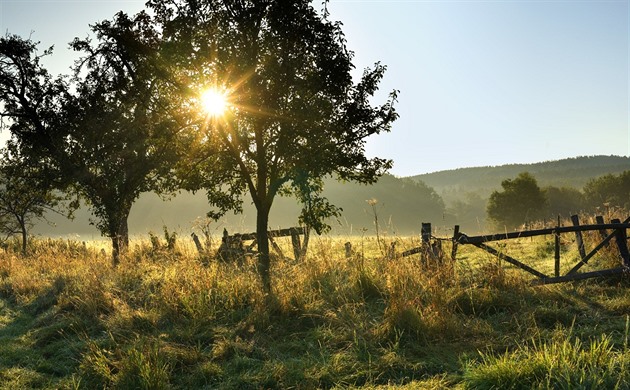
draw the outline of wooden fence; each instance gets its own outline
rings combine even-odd
[[[240,261],[247,255],[252,255],[256,253],[254,249],[257,245],[257,236],[255,232],[242,234],[238,233],[231,235],[224,229],[221,244],[217,252],[217,257],[225,261],[237,260]],[[281,237],[291,237],[291,243],[295,259],[301,258],[307,245],[308,235],[307,229],[303,227],[293,227],[284,229],[272,230],[268,232],[269,241],[274,251],[283,258],[286,258],[281,249],[273,239]],[[203,253],[204,249],[196,234],[193,232],[192,237],[199,252]],[[300,237],[301,235],[305,237],[303,242]],[[247,245],[245,241],[251,241]]]
[[[627,231],[630,227],[630,217],[622,222],[618,219],[614,219],[609,223],[605,223],[602,216],[596,216],[596,224],[580,225],[578,216],[574,214],[571,218],[573,226],[557,226],[553,228],[520,231],[487,235],[471,236],[461,233],[458,226],[454,226],[454,236],[449,239],[436,238],[431,235],[431,225],[426,223],[422,224],[422,246],[407,251],[402,254],[403,257],[416,253],[431,253],[435,243],[445,240],[452,241],[451,259],[456,260],[458,245],[472,245],[535,276],[534,284],[549,284],[597,277],[617,275],[630,272],[630,256],[627,243],[628,239]],[[497,241],[539,236],[554,235],[554,275],[548,275],[503,252],[488,244]],[[620,258],[620,266],[612,268],[580,273],[580,269],[603,248],[609,245],[614,239]],[[560,239],[561,234],[575,234],[579,255],[579,261],[565,274],[561,276]],[[588,253],[586,250],[582,233],[588,231],[598,231],[601,239]]]

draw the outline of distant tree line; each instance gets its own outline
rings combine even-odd
[[[618,175],[610,174],[589,180],[584,186],[582,191],[574,188],[548,186],[544,188],[540,188],[534,176],[527,172],[520,173],[516,178],[503,180],[501,185],[502,191],[493,191],[488,200],[486,210],[488,218],[496,227],[513,229],[528,222],[558,216],[566,217],[581,212],[596,213],[612,207],[618,207],[630,210],[630,171],[624,171]]]

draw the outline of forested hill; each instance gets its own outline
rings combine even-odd
[[[502,180],[516,177],[519,173],[527,171],[535,177],[541,187],[549,186],[564,187],[570,187],[581,189],[588,180],[607,174],[617,174],[630,169],[630,157],[610,156],[592,156],[590,157],[580,157],[530,164],[514,164],[498,166],[463,168],[436,172],[414,176],[410,178],[421,181],[436,190],[437,194],[446,195],[459,192],[477,193],[483,196],[488,195],[492,190],[499,189]]]
[[[389,175],[384,176],[377,184],[370,186],[326,180],[324,195],[334,204],[344,209],[340,220],[329,221],[337,234],[374,234],[374,211],[377,215],[381,231],[390,234],[407,234],[418,233],[421,222],[431,222],[437,225],[450,226],[456,222],[466,227],[467,231],[483,227],[487,197],[492,190],[499,189],[502,180],[516,177],[520,172],[528,171],[536,178],[540,186],[573,187],[581,190],[587,180],[607,174],[616,174],[630,169],[630,158],[610,156],[583,157],[533,164],[516,164],[493,167],[464,168],[415,176],[411,178],[399,178]],[[148,231],[160,232],[163,226],[186,235],[190,233],[196,219],[202,219],[209,209],[204,193],[183,193],[168,201],[163,201],[153,194],[145,194],[133,205],[129,222],[131,234],[146,236]],[[41,223],[35,228],[34,232],[45,235],[66,235],[77,234],[88,239],[100,237],[96,229],[89,225],[89,212],[84,208],[76,213],[76,221],[70,222],[56,215],[48,215],[57,227]],[[247,232],[255,230],[255,210],[249,198],[245,196],[244,213],[236,216],[231,214],[211,226],[218,236],[225,227],[232,232]],[[300,208],[292,198],[277,198],[273,206],[270,221],[270,228],[296,226]],[[366,201],[371,199],[378,201],[373,207]]]

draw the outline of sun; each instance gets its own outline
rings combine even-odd
[[[204,111],[208,114],[212,116],[220,116],[224,114],[228,106],[227,96],[225,92],[222,92],[215,88],[211,88],[206,90],[201,94],[200,98],[202,107]]]

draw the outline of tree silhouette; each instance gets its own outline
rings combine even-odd
[[[501,184],[503,191],[493,191],[490,196],[487,207],[488,218],[498,226],[510,228],[515,228],[524,223],[530,221],[535,220],[543,216],[547,206],[547,200],[545,194],[539,187],[535,178],[527,172],[522,172],[514,179],[505,179]]]
[[[148,2],[161,26],[168,49],[164,60],[180,69],[177,77],[199,91],[211,86],[225,91],[230,109],[227,114],[199,121],[200,109],[189,111],[200,124],[189,137],[192,163],[186,166],[189,189],[204,188],[209,192],[209,200],[219,215],[230,209],[239,210],[243,193],[248,192],[257,211],[258,268],[265,290],[271,292],[268,232],[269,213],[276,196],[295,196],[305,204],[302,219],[320,230],[326,227],[322,219],[339,211],[321,195],[323,177],[334,175],[341,179],[372,183],[391,166],[391,161],[365,157],[364,144],[369,136],[388,130],[397,116],[392,104],[396,98],[395,90],[382,106],[372,106],[371,101],[385,72],[385,67],[378,63],[372,68],[365,70],[357,83],[353,83],[353,53],[347,49],[340,23],[330,22],[326,8],[319,14],[308,0],[248,0],[238,1],[154,0]]]
[[[176,157],[173,147],[172,137],[177,125],[173,112],[168,109],[171,102],[163,88],[156,56],[159,40],[147,14],[141,13],[132,18],[120,12],[112,21],[105,21],[92,26],[97,42],[76,39],[72,44],[73,49],[83,52],[83,57],[76,63],[74,77],[70,80],[60,78],[53,80],[40,63],[34,42],[13,36],[0,39],[0,100],[4,105],[3,116],[11,118],[12,122],[8,125],[14,137],[14,145],[33,166],[41,166],[46,175],[61,189],[75,192],[86,200],[96,218],[93,222],[101,232],[112,240],[114,265],[119,261],[119,255],[128,247],[128,231],[127,220],[132,204],[143,191],[164,191],[166,179]]]
[[[610,174],[601,176],[597,178],[589,180],[585,185],[583,189],[585,199],[588,207],[594,210],[600,207],[619,207],[630,208],[630,169],[617,175]]]
[[[26,166],[18,155],[9,153],[6,148],[0,160],[0,232],[7,237],[21,235],[22,253],[26,255],[28,244],[28,233],[36,220],[44,219],[45,212],[50,211],[62,214],[62,208],[69,216],[73,210],[69,207],[62,207],[62,202],[68,198],[55,192],[47,180],[42,180],[42,174],[35,168]]]

